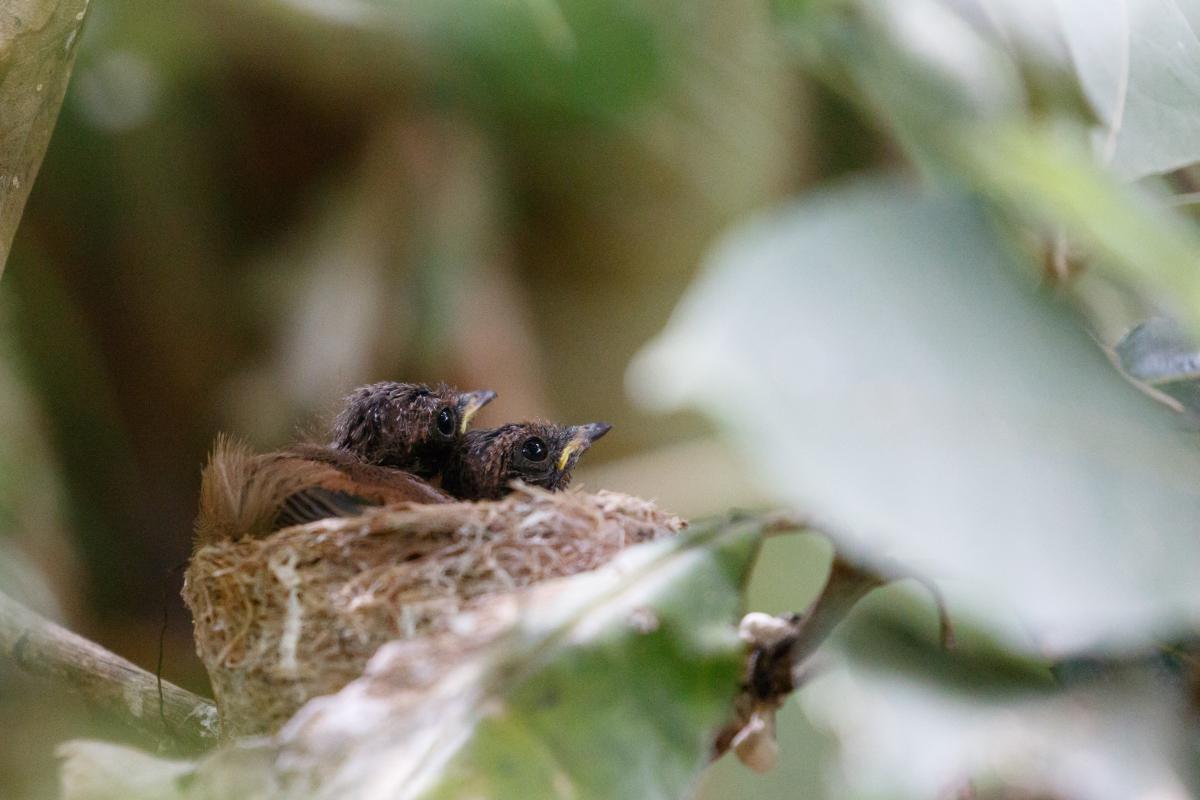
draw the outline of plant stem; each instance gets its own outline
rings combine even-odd
[[[42,617],[0,591],[0,654],[30,674],[45,678],[78,692],[89,702],[142,732],[186,750],[204,748],[216,742],[218,731],[216,707],[212,702],[165,681],[159,682],[156,676],[98,645]]]

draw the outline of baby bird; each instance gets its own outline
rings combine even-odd
[[[462,500],[497,499],[510,492],[510,482],[515,479],[553,491],[561,490],[569,484],[572,471],[582,454],[613,427],[605,422],[574,426],[560,426],[548,423],[526,422],[467,432],[443,474],[442,488]]]
[[[497,395],[492,391],[460,392],[443,385],[433,388],[418,384],[387,382],[361,387],[346,398],[346,404],[335,420],[332,445],[299,444],[280,452],[259,455],[225,438],[219,438],[202,476],[200,507],[195,528],[199,545],[213,540],[264,536],[278,529],[329,517],[358,515],[368,507],[402,502],[445,503],[452,499],[423,480],[443,470],[475,413]]]
[[[344,406],[334,421],[331,448],[353,455],[363,463],[401,469],[423,478],[431,478],[441,472],[476,413],[498,395],[492,391],[460,392],[443,384],[436,387],[410,383],[382,382],[358,388],[346,397]]]

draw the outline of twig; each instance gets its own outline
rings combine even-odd
[[[798,632],[786,651],[786,661],[795,666],[801,665],[826,640],[833,630],[860,600],[872,590],[886,584],[893,579],[872,570],[861,567],[840,556],[835,556],[826,584],[822,592],[800,619]]]
[[[218,732],[216,708],[212,702],[167,682],[163,682],[161,713],[158,683],[155,676],[100,646],[42,617],[0,592],[0,655],[9,659],[26,672],[70,687],[96,706],[113,714],[136,729],[181,748],[192,750],[215,744]]]
[[[777,750],[774,732],[776,711],[809,673],[811,657],[860,600],[873,590],[892,582],[917,577],[899,570],[867,568],[835,554],[828,578],[821,592],[804,613],[774,617],[764,614],[749,614],[743,619],[740,632],[749,647],[741,691],[735,701],[733,718],[717,733],[711,757],[716,758],[731,749],[749,766],[762,772],[774,766]],[[940,590],[930,582],[916,578],[931,591],[938,609],[943,647],[953,646],[953,634]],[[776,525],[767,527],[771,531],[796,530],[799,526],[781,517]]]

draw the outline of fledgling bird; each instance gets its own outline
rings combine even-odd
[[[434,387],[414,383],[382,382],[358,388],[345,398],[344,405],[334,422],[331,448],[354,456],[365,464],[401,469],[423,478],[432,478],[443,470],[476,413],[498,395],[492,391],[460,392],[444,384]]]
[[[423,480],[401,470],[364,464],[351,455],[322,448],[321,458],[304,457],[305,448],[266,454],[255,454],[245,445],[223,436],[218,439],[202,475],[199,509],[195,529],[197,545],[215,541],[262,537],[282,528],[331,517],[357,516],[370,507],[405,502],[429,504],[452,502],[452,498]]]
[[[424,480],[442,471],[476,412],[497,396],[493,391],[460,392],[444,385],[431,387],[420,384],[385,382],[359,388],[349,395],[335,422],[331,445],[300,444],[279,452],[259,455],[225,438],[219,439],[202,476],[200,507],[195,528],[198,542],[264,536],[281,528],[330,517],[359,515],[368,507],[403,502],[430,503],[448,502],[451,498]]]
[[[593,423],[576,426],[561,426],[548,423],[526,422],[504,425],[496,428],[472,430],[466,433],[443,474],[442,488],[457,498],[465,500],[494,499],[502,497],[511,491],[510,482],[518,478],[528,484],[555,491],[565,488],[570,482],[573,469],[584,452],[612,428],[609,423]]]

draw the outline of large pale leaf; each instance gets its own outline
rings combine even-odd
[[[734,631],[746,578],[759,545],[761,523],[748,519],[700,524],[677,538],[634,547],[603,569],[541,586],[525,596],[517,626],[483,651],[463,659],[420,698],[398,686],[404,675],[381,667],[332,696],[311,701],[275,739],[218,750],[195,767],[187,782],[145,791],[154,797],[401,798],[681,798],[705,765],[712,736],[731,712],[744,655]],[[68,774],[88,771],[78,761],[66,764]],[[81,744],[71,754],[88,758],[89,747]]]
[[[1039,72],[1071,71],[1098,120],[1094,137],[1097,157],[1122,177],[1131,179],[1163,172],[1200,161],[1200,43],[1195,30],[1200,21],[1200,3],[1195,0],[933,0],[968,25],[943,24],[929,30],[919,49],[936,58],[970,51],[979,33],[1010,55],[1027,78],[1037,81]],[[887,8],[895,17],[895,10],[921,6],[931,0],[863,0],[863,6]],[[976,95],[981,87],[969,70],[960,71],[958,81]],[[895,37],[913,39],[903,30],[894,30]]]
[[[1200,586],[1193,577],[1200,554],[1200,452],[1171,415],[1122,378],[1068,313],[1028,287],[980,208],[965,196],[928,197],[896,183],[872,181],[845,188],[763,218],[731,235],[718,249],[664,332],[635,362],[630,379],[635,392],[661,408],[697,407],[712,416],[737,446],[764,490],[838,528],[865,554],[898,558],[951,589],[953,603],[991,620],[1012,640],[1052,650],[1141,641],[1164,629],[1200,621]]]
[[[1200,22],[1200,3],[1195,0],[1056,0],[1042,5],[1049,13],[1033,18],[1044,27],[1043,44],[1055,40],[1065,46],[1081,86],[1101,122],[1096,135],[1097,155],[1123,177],[1134,178],[1168,171],[1200,160],[1200,43],[1194,25]],[[1028,14],[1030,0],[1008,0],[991,6],[1005,7],[1009,21]]]
[[[1104,126],[1097,134],[1100,156],[1122,176],[1133,178],[1166,171],[1200,161],[1200,43],[1191,24],[1200,20],[1200,4],[1192,0],[1057,0],[1062,20],[1062,30],[1083,87]]]
[[[843,769],[830,772],[842,783],[836,796],[924,800],[937,797],[1069,797],[1078,800],[1128,800],[1132,798],[1189,799],[1187,750],[1179,744],[1189,735],[1181,697],[1147,676],[1129,675],[1081,686],[1052,698],[1032,697],[1003,703],[943,692],[937,686],[861,669],[831,671],[806,690],[803,697],[808,714],[837,734]]]
[[[0,272],[3,267],[27,197],[41,163],[65,92],[72,65],[79,32],[86,14],[89,0],[12,0],[0,8]]]
[[[838,733],[843,781],[837,796],[904,798],[956,797],[970,784],[979,797],[1046,796],[1098,800],[1159,797],[1180,800],[1190,796],[1185,783],[1193,777],[1188,742],[1192,736],[1185,697],[1188,654],[1137,653],[1122,662],[1085,658],[1076,666],[1046,664],[1001,650],[981,631],[956,625],[956,646],[948,651],[938,644],[938,622],[927,597],[900,585],[873,593],[834,637],[830,670],[803,691],[802,702],[814,721]]]
[[[1162,199],[1117,182],[1082,145],[1087,133],[1071,98],[1053,79],[1001,80],[1020,66],[1020,76],[1058,74],[1058,70],[1014,59],[1012,53],[986,38],[989,30],[997,41],[1047,39],[1042,48],[1013,48],[1017,55],[1050,51],[1058,38],[1054,15],[1041,5],[1038,13],[1017,13],[1038,0],[1006,0],[968,14],[977,0],[952,5],[948,0],[859,0],[854,5],[872,13],[845,15],[811,12],[795,38],[815,70],[831,74],[833,83],[887,122],[928,176],[966,182],[996,202],[1014,219],[1039,231],[1061,231],[1094,268],[1106,271],[1171,308],[1195,333],[1200,334],[1200,241],[1194,229],[1164,209]],[[1022,87],[1028,93],[1041,92],[1046,111],[1035,120],[1019,101]]]

